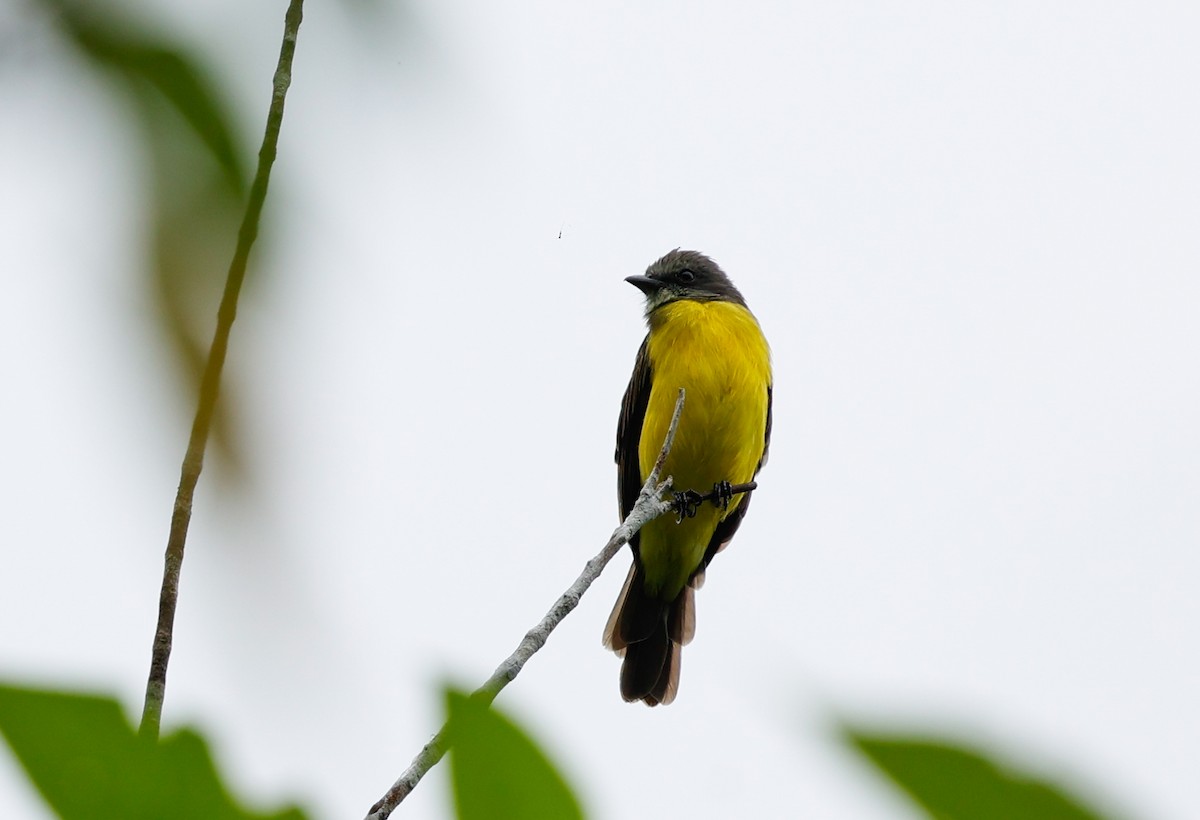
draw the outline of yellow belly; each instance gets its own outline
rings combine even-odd
[[[652,367],[652,384],[639,447],[639,459],[643,480],[654,464],[672,415],[679,387],[686,389],[686,399],[674,445],[663,471],[674,478],[674,490],[707,493],[721,480],[736,484],[752,481],[763,452],[768,399],[767,389],[771,382],[768,346],[751,312],[731,302],[678,301],[659,308],[652,316],[648,351]],[[726,512],[707,502],[695,517],[678,524],[670,513],[651,522],[640,533],[640,553],[646,577],[646,591],[665,600],[673,600],[699,565],[718,522],[736,508],[743,496],[736,496]]]

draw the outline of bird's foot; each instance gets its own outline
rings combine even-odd
[[[733,497],[733,485],[728,481],[720,481],[715,484],[709,497],[712,499],[713,503],[724,511],[728,511],[729,505]]]
[[[686,518],[691,518],[696,516],[700,505],[704,502],[705,498],[693,490],[689,490],[682,492],[673,492],[674,500],[673,508],[677,516],[677,523],[681,523]]]

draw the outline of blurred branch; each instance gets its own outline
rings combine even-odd
[[[304,0],[291,0],[285,18],[284,36],[273,84],[273,92],[257,169],[251,188],[235,251],[227,276],[212,344],[201,382],[197,409],[184,459],[170,527],[151,664],[139,734],[154,739],[158,737],[165,694],[166,675],[172,643],[174,618],[178,597],[179,579],[195,489],[203,464],[204,453],[211,427],[231,330],[251,248],[257,236],[271,169],[275,159],[286,94],[291,81],[291,69]]]
[[[632,510],[599,553],[585,565],[584,570],[570,587],[558,599],[539,623],[526,634],[514,652],[500,664],[490,678],[472,694],[472,698],[489,706],[500,691],[516,678],[527,661],[544,646],[550,634],[578,604],[582,596],[620,549],[648,522],[675,508],[675,500],[663,500],[662,495],[671,487],[672,479],[659,480],[665,459],[671,450],[685,398],[684,390],[680,389],[672,418],[660,452]],[[409,766],[382,798],[371,807],[365,820],[386,820],[392,812],[411,792],[427,772],[441,760],[450,747],[446,724],[437,733],[420,751]]]

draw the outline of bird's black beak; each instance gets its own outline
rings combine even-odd
[[[643,292],[644,294],[648,296],[661,287],[661,283],[647,276],[639,275],[626,277],[625,281],[633,285]]]

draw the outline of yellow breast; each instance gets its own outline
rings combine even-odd
[[[753,479],[765,445],[765,427],[771,375],[768,346],[755,318],[746,308],[731,302],[675,301],[652,313],[648,351],[652,369],[652,385],[639,447],[639,458],[643,479],[654,464],[674,409],[678,388],[685,388],[686,400],[673,448],[664,467],[664,474],[673,476],[675,491],[693,490],[707,494],[717,482],[745,483]],[[640,552],[649,590],[672,601],[701,561],[717,524],[727,513],[706,503],[696,517],[677,525],[673,515],[660,517],[642,529]],[[738,495],[730,505],[731,512],[742,499]]]

